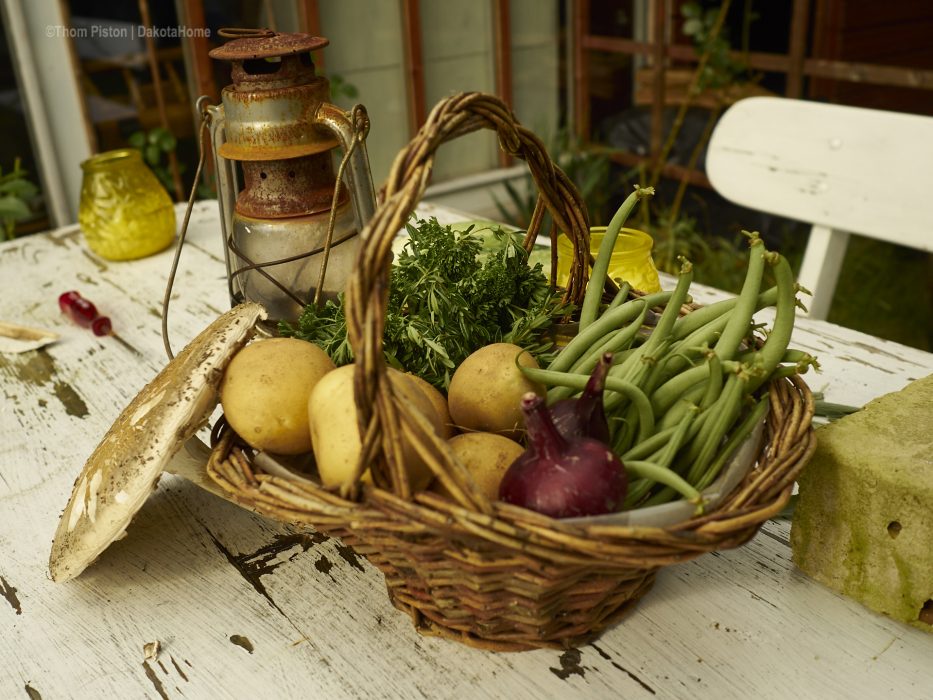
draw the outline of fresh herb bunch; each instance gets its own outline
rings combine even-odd
[[[540,264],[529,267],[520,235],[496,230],[484,250],[484,239],[470,227],[458,232],[431,219],[407,225],[409,238],[392,267],[383,346],[388,365],[417,374],[439,388],[446,389],[453,371],[472,351],[494,342],[511,342],[526,349],[543,363],[549,362],[555,350],[548,333],[553,320],[570,312],[550,286]],[[347,338],[343,295],[336,302],[328,301],[321,309],[309,304],[295,325],[280,323],[281,335],[303,338],[322,347],[339,367],[354,359]]]

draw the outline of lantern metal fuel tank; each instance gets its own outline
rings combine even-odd
[[[348,113],[329,103],[329,81],[316,74],[311,52],[329,44],[327,39],[310,35],[278,33],[265,30],[222,30],[221,35],[232,39],[209,53],[212,58],[231,63],[232,84],[222,89],[222,106],[207,106],[214,157],[231,302],[257,301],[267,309],[271,320],[295,319],[317,293],[324,264],[327,268],[319,296],[333,298],[343,290],[354,264],[361,230],[374,212],[375,201],[365,141],[370,122],[362,105]],[[346,173],[347,186],[337,183],[333,154],[338,147],[344,151],[340,169]]]

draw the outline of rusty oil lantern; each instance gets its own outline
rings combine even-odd
[[[375,200],[365,141],[370,124],[364,108],[359,105],[348,113],[329,103],[329,81],[316,74],[311,52],[329,44],[327,39],[299,33],[278,33],[266,30],[222,30],[221,35],[232,39],[209,53],[212,58],[232,63],[232,84],[222,89],[222,105],[205,106],[209,116],[231,305],[250,300],[264,305],[271,320],[296,319],[307,302],[333,297],[344,288],[356,258],[360,232],[374,212]],[[334,168],[334,149],[344,149],[337,175]],[[346,174],[347,187],[337,183],[339,174]]]

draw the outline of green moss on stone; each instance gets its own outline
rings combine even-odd
[[[933,375],[911,383],[903,390],[878,398],[860,411],[818,429],[818,448],[799,479],[800,492],[791,532],[794,561],[807,575],[879,612],[931,632],[933,626],[920,619],[922,610],[933,600]]]

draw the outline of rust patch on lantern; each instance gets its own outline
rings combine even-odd
[[[277,33],[266,30],[222,30],[221,35],[232,39],[209,53],[212,58],[231,62],[233,84],[222,91],[226,117],[226,141],[218,151],[222,157],[242,162],[244,189],[237,195],[235,211],[248,217],[277,219],[326,212],[332,204],[335,182],[331,151],[338,146],[338,140],[315,121],[317,111],[329,95],[329,81],[316,75],[310,52],[328,45],[327,38],[298,33]],[[348,195],[342,188],[339,203],[347,201]]]
[[[328,39],[304,33],[279,33],[266,30],[239,30],[221,29],[221,36],[226,36],[233,32],[247,32],[210,51],[209,56],[214,59],[230,61],[239,61],[255,59],[280,57],[308,52],[326,47],[329,43]]]
[[[245,188],[237,200],[236,208],[239,213],[256,218],[280,218],[318,213],[330,209],[336,184],[329,152],[316,156],[283,160],[242,162]],[[339,203],[347,202],[348,196],[345,188],[341,188]]]

